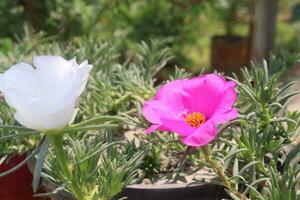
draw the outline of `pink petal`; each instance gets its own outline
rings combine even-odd
[[[218,75],[214,74],[207,74],[209,75],[204,75],[197,77],[185,82],[183,90],[187,93],[183,93],[183,99],[189,110],[202,113],[209,118],[213,114],[216,107],[218,106],[224,92],[227,88],[226,86],[226,82],[224,78]]]
[[[150,122],[154,124],[161,124],[161,118],[169,118],[173,119],[177,118],[177,117],[176,113],[161,102],[157,100],[151,100],[146,102],[145,102],[142,110],[144,117]]]
[[[161,87],[157,92],[156,97],[155,95],[154,99],[159,101],[165,103],[166,106],[175,112],[180,112],[185,109],[182,99],[181,93],[182,87],[184,83],[187,80],[177,80],[170,82]]]
[[[235,88],[237,85],[237,83],[233,81],[226,81],[225,86],[226,84],[226,88]]]
[[[174,132],[182,136],[187,136],[191,134],[196,131],[196,128],[191,127],[189,124],[182,120],[178,120],[166,119],[162,118],[161,121],[164,127],[168,128],[169,130]]]
[[[147,133],[145,134],[149,134],[157,130],[160,126],[161,125],[151,125],[148,129],[147,128],[145,132]]]
[[[209,119],[214,122],[217,125],[227,122],[236,118],[237,118],[238,114],[238,110],[234,108],[227,111],[227,112],[214,115]]]
[[[217,133],[217,129],[213,122],[209,121],[208,121],[201,126],[192,134],[188,136],[183,138],[183,143],[187,145],[188,146],[198,147],[203,146],[211,142],[215,137]]]
[[[145,131],[148,133],[158,130],[175,132],[183,137],[183,142],[189,146],[202,146],[207,144],[213,140],[217,133],[216,125],[223,123],[236,118],[238,113],[237,110],[232,108],[237,98],[237,93],[235,89],[236,83],[232,81],[226,81],[225,78],[216,74],[210,74],[197,77],[190,80],[178,80],[168,83],[159,89],[156,96],[151,100],[146,102],[143,107],[143,113],[146,119],[153,124]],[[203,114],[207,117],[208,121],[196,129],[185,122],[183,114],[187,112],[199,112]]]
[[[218,104],[215,108],[215,109],[212,115],[219,114],[217,113],[222,113],[230,111],[235,102],[236,102],[237,98],[237,93],[234,87],[231,87],[226,90],[225,90],[220,99]]]

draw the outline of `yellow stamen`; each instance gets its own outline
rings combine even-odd
[[[190,114],[185,117],[185,121],[191,126],[195,128],[197,128],[203,124],[204,122],[205,124],[206,119],[204,115],[203,114],[198,112],[193,112],[195,113]]]

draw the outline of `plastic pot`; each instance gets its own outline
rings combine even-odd
[[[224,190],[222,186],[210,184],[176,184],[152,185],[144,185],[137,184],[133,185],[127,186],[124,190],[116,199],[123,197],[127,197],[128,200],[201,200],[213,200],[230,199]],[[51,200],[75,200],[75,198],[70,194],[66,192],[62,191],[55,194],[51,196]],[[44,182],[44,186],[47,188],[47,192],[52,190],[56,187],[52,183]]]
[[[128,197],[129,200],[175,200],[219,200],[228,198],[228,196],[224,190],[222,186],[210,184],[195,184],[191,185],[187,184],[165,184],[160,186],[152,185],[133,185],[126,187],[122,195]]]
[[[25,165],[21,167],[21,168],[10,174],[1,178],[0,179],[0,199],[3,200],[46,200],[49,198],[37,198],[33,197],[33,191],[31,186],[32,180],[32,175],[27,166],[28,165]],[[21,155],[14,155],[7,157],[9,158],[0,165],[0,173],[4,172],[12,168],[25,159],[26,155],[26,153],[25,153]]]

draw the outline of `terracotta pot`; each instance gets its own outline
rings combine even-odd
[[[236,36],[230,36],[232,37],[224,36],[216,36],[212,38],[211,43],[211,64],[212,68],[217,70],[218,71],[223,72],[227,75],[232,75],[233,72],[239,75],[240,73],[240,69],[249,64],[248,42],[247,38]]]
[[[4,177],[0,178],[0,199],[3,200],[45,200],[49,198],[35,198],[31,195],[33,195],[33,191],[31,186],[32,180],[32,175],[29,170],[26,164],[24,166],[12,173]],[[0,165],[0,173],[4,172],[12,168],[25,159],[26,155],[27,154],[21,154],[23,155],[18,155],[10,156],[5,162]]]

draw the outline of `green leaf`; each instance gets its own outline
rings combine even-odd
[[[239,175],[241,175],[247,170],[251,167],[255,165],[261,161],[253,161],[251,162],[246,165],[239,171]]]
[[[296,95],[300,94],[300,91],[295,91],[297,92],[293,92],[286,94],[288,95],[283,96],[276,101],[281,104],[286,104],[284,103],[292,97]]]
[[[252,185],[246,184],[245,185],[258,196],[256,196],[256,197],[261,200],[265,200],[266,199],[262,196],[263,195],[259,193]]]
[[[249,190],[258,184],[262,182],[264,182],[270,180],[270,178],[262,178],[258,179],[252,182],[249,188],[248,186],[247,188],[243,193],[245,196],[249,191]]]
[[[0,137],[0,141],[3,140],[7,140],[12,138],[21,137],[28,136],[36,134],[38,134],[38,132],[36,131],[29,131],[31,132],[27,132],[14,134],[7,135]]]
[[[236,158],[234,162],[233,169],[233,176],[237,176],[239,173],[238,163],[238,159]]]
[[[250,89],[245,85],[241,83],[239,85],[242,90],[256,103],[259,104],[259,102],[256,97],[252,90]]]
[[[32,185],[34,193],[36,193],[40,182],[40,179],[43,166],[48,150],[49,138],[50,137],[46,136],[41,145],[38,158],[36,161],[34,170],[33,179]]]
[[[70,126],[71,130],[72,129],[80,128],[92,125],[99,125],[99,123],[109,122],[113,121],[114,122],[124,122],[125,120],[125,118],[114,116],[97,116],[93,118],[76,124]]]
[[[280,95],[284,92],[290,87],[296,84],[297,82],[298,81],[294,81],[287,83],[284,87],[280,88],[280,89],[277,93],[275,97],[276,97]]]
[[[80,131],[95,130],[103,129],[112,128],[118,127],[118,125],[116,124],[103,124],[99,125],[88,126],[80,127],[69,127],[64,130],[65,132],[72,131]]]
[[[276,117],[278,118],[274,118],[270,121],[273,122],[290,122],[294,124],[296,124],[298,123],[294,120],[290,118],[286,117]]]
[[[238,149],[228,154],[224,159],[225,160],[226,160],[232,157],[241,152],[248,151],[248,149],[244,148],[242,149]]]
[[[264,79],[266,83],[268,82],[269,78],[268,66],[266,61],[264,58],[263,63],[264,75]]]
[[[15,130],[26,131],[32,131],[34,130],[26,127],[20,126],[6,125],[0,125],[0,129],[3,128],[3,129],[7,129],[11,130],[11,129]]]
[[[120,141],[116,141],[116,142],[107,143],[101,146],[101,148],[100,148],[89,155],[85,156],[85,158],[76,163],[75,166],[80,164],[95,156],[96,155],[100,154],[102,152],[108,148],[115,145],[119,144],[123,144],[125,142]]]
[[[227,189],[224,190],[228,193],[228,195],[234,200],[242,200],[240,198]]]
[[[284,171],[288,170],[290,163],[294,158],[298,157],[298,156],[300,152],[300,144],[297,145],[297,146],[290,151],[286,157],[285,161],[284,162],[284,169],[283,169]]]

